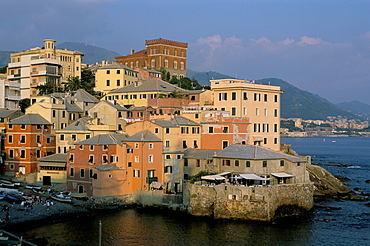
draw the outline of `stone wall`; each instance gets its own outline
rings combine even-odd
[[[184,205],[187,205],[189,213],[196,216],[208,216],[220,219],[239,219],[248,220],[271,221],[277,218],[302,213],[313,209],[313,183],[304,183],[302,184],[285,184],[266,187],[249,187],[226,185],[206,186],[187,184],[188,191],[184,196]]]

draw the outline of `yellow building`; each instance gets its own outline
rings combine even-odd
[[[44,39],[44,44],[41,48],[39,47],[32,48],[28,50],[16,53],[13,53],[10,55],[11,63],[18,63],[22,62],[22,57],[29,55],[39,55],[39,57],[55,60],[59,62],[62,67],[61,74],[60,72],[61,78],[62,83],[66,82],[69,77],[81,77],[81,65],[83,53],[76,51],[72,51],[65,49],[56,49],[55,44],[56,41],[52,39]],[[24,76],[21,73],[20,76]]]
[[[257,144],[275,150],[280,150],[280,136],[279,132],[280,126],[280,95],[282,92],[279,86],[256,84],[252,81],[233,79],[221,79],[219,80],[211,80],[211,89],[213,93],[214,108],[223,111],[229,111],[231,117],[248,117],[251,124],[251,126],[249,130],[250,134],[249,144]]]
[[[111,91],[116,89],[130,85],[137,81],[138,81],[138,76],[139,72],[133,70],[121,64],[117,63],[113,63],[99,68],[96,72],[95,77],[95,86],[94,90],[103,94],[106,94]]]

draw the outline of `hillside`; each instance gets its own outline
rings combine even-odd
[[[0,51],[0,66],[7,66],[10,61],[10,55],[11,53],[15,53],[15,50],[14,52],[12,51]]]
[[[84,53],[83,62],[84,63],[90,64],[94,64],[97,62],[101,63],[102,59],[103,60],[115,61],[115,57],[120,56],[121,56],[119,53],[95,46],[77,42],[64,42],[64,43],[57,45],[56,48],[61,49],[66,49],[75,51],[79,51],[83,53]]]
[[[368,119],[370,118],[370,105],[354,100],[355,101],[348,102],[344,102],[336,104],[338,107],[351,112],[352,113],[359,115]]]
[[[191,79],[194,78],[202,85],[210,85],[209,80],[214,79],[218,79],[233,78],[233,77],[215,72],[214,71],[202,72],[198,72],[191,70],[188,69],[187,72],[187,77]]]

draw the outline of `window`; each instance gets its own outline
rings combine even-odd
[[[139,143],[135,143],[135,149],[138,149],[139,147]]]
[[[70,176],[73,177],[74,177],[74,168],[72,166],[70,169]]]
[[[259,116],[259,108],[255,108],[255,115],[258,116]]]
[[[264,102],[267,102],[268,100],[268,95],[266,94],[264,94]]]
[[[52,117],[55,118],[56,116],[56,111],[54,109],[52,112]]]
[[[274,95],[274,102],[278,102],[278,95]]]
[[[262,96],[258,93],[254,93],[254,101],[260,101],[260,96]]]
[[[184,159],[184,166],[188,166],[188,159]]]
[[[14,150],[10,149],[9,152],[9,158],[14,158]]]
[[[134,161],[135,163],[139,163],[139,156],[135,156]]]
[[[86,141],[88,139],[90,139],[90,134],[86,134],[85,137]]]
[[[165,133],[168,134],[170,133],[170,128],[165,128]]]
[[[209,133],[214,133],[214,128],[213,127],[209,127],[208,131],[209,129]]]
[[[89,162],[88,160],[89,164],[94,164],[94,155],[89,155]]]
[[[15,166],[14,164],[10,164],[10,169],[13,170],[14,170]]]
[[[89,169],[89,178],[93,178],[94,176],[93,169]]]
[[[274,138],[274,144],[278,144],[278,138]]]
[[[172,173],[172,166],[165,166],[164,169],[164,173]]]
[[[236,167],[239,166],[239,160],[235,160],[234,164]]]
[[[94,149],[94,145],[90,145],[89,147],[90,151],[93,151]]]
[[[280,166],[284,166],[285,162],[284,164],[284,160],[280,160]]]
[[[269,124],[265,123],[267,124],[262,124],[262,131],[265,132],[269,132]]]
[[[267,161],[263,161],[263,167],[267,167]]]
[[[13,135],[9,135],[8,138],[8,143],[13,143]]]
[[[108,145],[103,145],[103,149],[104,151],[108,150]]]
[[[233,107],[231,109],[231,115],[234,116],[236,115],[236,109],[237,108]]]
[[[41,158],[41,151],[39,150],[36,151],[36,156],[37,158]]]
[[[128,162],[128,167],[132,167],[132,162]]]
[[[41,137],[42,136],[38,135],[36,137],[36,143],[41,143]]]
[[[196,119],[200,118],[199,117],[199,114],[195,114],[194,117]]]
[[[106,74],[110,74],[110,70],[106,70]]]
[[[164,67],[167,68],[168,68],[168,60],[164,60]]]
[[[153,143],[149,143],[149,149],[153,149],[154,148],[154,144]]]
[[[177,69],[177,61],[174,61],[174,66],[173,64],[174,67],[172,68]]]
[[[276,109],[274,109],[274,117],[278,117],[278,110]]]
[[[260,124],[258,123],[254,123],[254,132],[260,132]]]
[[[197,140],[194,140],[194,145],[193,143],[194,148],[198,148],[198,144]]]
[[[20,158],[24,159],[25,157],[26,159],[26,150],[21,150],[20,153]]]
[[[73,141],[76,141],[77,139],[77,135],[73,134],[72,133],[71,137]]]
[[[20,139],[20,143],[22,143],[22,144],[26,143],[26,136],[25,135],[21,135]]]
[[[225,166],[230,166],[230,160],[222,160],[222,165]]]
[[[154,128],[154,133],[157,134],[159,133],[159,128]]]
[[[140,177],[140,170],[139,169],[135,169],[134,172],[134,177]]]
[[[192,127],[192,134],[199,134],[199,127]]]
[[[228,141],[227,140],[223,140],[225,141],[222,141],[222,149],[225,149],[228,145]]]
[[[200,167],[200,159],[197,159],[196,162],[196,167]]]
[[[85,177],[85,169],[81,168],[80,171],[80,177],[83,178]]]
[[[11,124],[9,124],[8,127],[8,129],[13,129],[13,125]]]
[[[227,93],[219,93],[219,101],[227,101]]]
[[[181,127],[181,134],[188,134],[189,132],[189,131],[188,127]]]
[[[236,100],[236,92],[232,92],[232,100]]]
[[[265,145],[266,143],[267,145],[267,138],[265,138],[263,140]]]
[[[228,129],[230,128],[226,127],[223,127],[223,133],[228,133]]]
[[[166,140],[165,143],[165,147],[168,147],[166,148],[170,147],[170,140]]]
[[[187,148],[187,144],[186,140],[183,140],[182,143],[182,148]]]
[[[23,123],[23,126],[22,124],[20,128],[23,130],[27,129],[26,128],[26,127]]]
[[[246,161],[246,167],[250,167],[251,165],[250,166],[250,161]]]
[[[182,156],[179,154],[177,154],[176,157],[176,159],[180,160],[181,158],[182,160]]]
[[[122,85],[121,84],[119,79],[117,79],[116,84],[118,86]],[[119,70],[118,69],[118,71],[119,71]]]
[[[106,155],[102,155],[102,162],[103,164],[107,164],[108,162],[108,156]]]
[[[154,160],[153,155],[149,155],[148,157],[148,161],[149,163],[153,163]]]
[[[121,71],[120,70],[116,70],[116,74],[120,74]]]
[[[69,161],[70,162],[74,162],[74,154],[70,154]]]
[[[243,107],[243,116],[247,116],[247,108],[245,107]]]
[[[150,178],[154,178],[155,176],[155,170],[148,170],[148,177]]]
[[[274,124],[274,132],[278,132],[278,124]]]
[[[247,92],[243,92],[243,100],[248,100]]]
[[[171,155],[167,154],[165,155],[165,159],[171,159]]]
[[[110,86],[110,80],[106,80],[106,86]]]

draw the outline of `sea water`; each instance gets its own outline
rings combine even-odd
[[[316,202],[315,211],[309,216],[284,219],[269,223],[245,221],[215,220],[210,218],[196,217],[181,213],[166,211],[135,209],[129,209],[118,211],[101,212],[93,215],[78,217],[62,221],[56,221],[47,225],[20,230],[25,238],[44,238],[50,243],[47,245],[98,245],[99,221],[102,225],[102,245],[352,245],[370,245],[370,207],[366,207],[365,202],[343,200],[339,201],[330,200],[326,201]],[[364,193],[370,193],[370,185],[364,181],[370,179],[370,138],[285,138],[281,141],[292,145],[294,150],[301,155],[311,155],[313,163],[323,167],[332,173],[350,179],[347,183],[351,189],[357,188]]]

